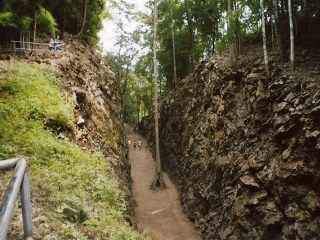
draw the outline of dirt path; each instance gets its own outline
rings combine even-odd
[[[162,191],[153,191],[149,190],[149,186],[152,182],[155,166],[151,153],[146,146],[146,140],[137,135],[127,128],[127,136],[132,140],[142,138],[142,149],[134,149],[132,142],[130,149],[129,156],[131,164],[131,171],[133,182],[133,194],[137,204],[135,211],[138,228],[142,230],[148,227],[151,238],[158,240],[201,240],[193,225],[182,212],[182,207],[178,198],[177,190],[166,174],[164,174],[165,183],[169,187]]]

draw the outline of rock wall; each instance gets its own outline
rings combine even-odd
[[[71,97],[75,106],[74,112],[76,129],[72,134],[73,141],[78,144],[81,148],[89,150],[93,152],[101,152],[112,166],[121,188],[126,195],[126,219],[129,223],[134,224],[133,217],[133,210],[131,192],[131,184],[130,165],[128,159],[128,151],[122,116],[121,104],[118,89],[117,81],[114,74],[102,58],[100,53],[82,41],[76,40],[70,36],[64,39],[65,44],[63,49],[59,51],[56,57],[39,61],[45,64],[49,64],[58,68],[61,72],[61,88],[65,89]]]
[[[261,48],[251,47],[243,56],[237,59],[237,66],[231,67],[226,56],[213,56],[202,62],[193,74],[181,81],[175,91],[161,101],[160,136],[161,159],[164,167],[178,187],[183,206],[189,218],[195,222],[197,228],[201,231],[203,239],[320,239],[320,217],[320,98],[319,71],[320,61],[319,48],[312,51],[297,50],[297,69],[295,74],[289,74],[289,63],[280,61],[276,56],[271,56],[270,65],[271,76],[267,78],[262,61]],[[154,140],[153,129],[153,118],[146,118],[140,125],[140,130],[146,134],[150,142]]]

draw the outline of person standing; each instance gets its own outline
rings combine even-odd
[[[142,146],[142,142],[140,138],[138,141],[138,146],[140,150]]]
[[[54,42],[54,41],[52,37],[51,37],[49,41],[49,44],[48,44],[50,52],[53,48]]]
[[[60,41],[59,36],[56,36],[56,39],[55,37],[53,45],[54,50],[54,54],[55,56],[58,49]]]
[[[131,143],[131,139],[129,137],[128,142],[128,146],[130,149]]]
[[[48,44],[49,52],[50,59],[53,55],[54,43],[54,41],[52,37],[51,37]]]

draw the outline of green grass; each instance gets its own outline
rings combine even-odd
[[[4,159],[23,155],[27,157],[30,176],[35,239],[146,239],[130,227],[123,219],[123,213],[125,209],[124,195],[119,189],[110,167],[99,153],[92,154],[81,149],[76,145],[70,142],[68,136],[73,126],[73,105],[71,100],[59,91],[57,84],[57,74],[54,70],[24,63],[11,63],[7,70],[0,70],[0,159]],[[22,224],[19,228],[12,228],[11,235],[17,238],[22,236]]]

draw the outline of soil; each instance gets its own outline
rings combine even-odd
[[[152,239],[163,240],[196,240],[201,239],[193,224],[186,217],[183,212],[178,193],[176,188],[165,172],[164,174],[164,178],[167,188],[161,191],[153,191],[149,189],[151,183],[154,175],[155,165],[152,155],[146,144],[146,140],[139,135],[133,132],[130,128],[126,127],[127,135],[131,140],[131,144],[129,152],[129,157],[131,165],[131,173],[133,181],[132,188],[133,195],[136,202],[135,217],[138,229],[141,231],[148,229],[148,236],[152,237]],[[138,142],[139,137],[142,141],[142,149],[138,148],[134,149],[133,144],[134,139]]]

